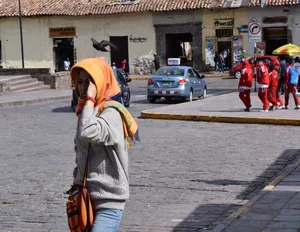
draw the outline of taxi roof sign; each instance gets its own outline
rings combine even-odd
[[[180,58],[168,58],[168,64],[169,66],[174,65],[180,65]]]

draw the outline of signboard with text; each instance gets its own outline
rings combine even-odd
[[[75,37],[76,35],[76,31],[75,27],[70,27],[66,28],[49,28],[49,36],[50,38],[61,37],[71,36]]]
[[[258,43],[262,41],[262,27],[261,23],[255,18],[253,18],[249,21],[248,26],[248,42],[251,43]]]

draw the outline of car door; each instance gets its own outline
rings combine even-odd
[[[192,69],[190,67],[188,70],[188,75],[191,85],[193,89],[193,93],[194,95],[198,95],[199,93],[199,83],[197,83],[197,79]]]
[[[198,95],[201,96],[203,95],[204,87],[204,83],[202,79],[200,78],[200,74],[195,70],[193,68],[193,71],[197,80],[197,85]]]

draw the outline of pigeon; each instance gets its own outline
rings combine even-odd
[[[118,50],[118,47],[114,44],[108,41],[104,40],[100,41],[102,42],[97,42],[95,39],[91,38],[92,42],[93,42],[93,46],[96,50],[104,52],[110,52],[105,48],[108,46],[109,46],[114,49],[117,50]]]

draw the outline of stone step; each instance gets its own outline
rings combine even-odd
[[[41,86],[32,87],[28,88],[25,88],[21,90],[15,91],[13,92],[29,92],[34,91],[45,90],[50,89],[50,86],[48,85],[43,85]]]
[[[0,82],[6,82],[11,83],[16,82],[22,80],[28,80],[32,79],[31,75],[19,75],[15,76],[0,76]]]
[[[20,85],[15,86],[10,88],[11,93],[12,92],[17,92],[15,91],[21,92],[19,91],[24,92],[28,89],[35,88],[36,88],[44,86],[44,83],[42,82],[36,82],[32,83],[28,83]]]
[[[16,87],[22,85],[31,83],[35,83],[39,81],[35,78],[31,78],[29,79],[23,79],[11,82],[9,82],[10,84],[11,89],[12,87]]]

